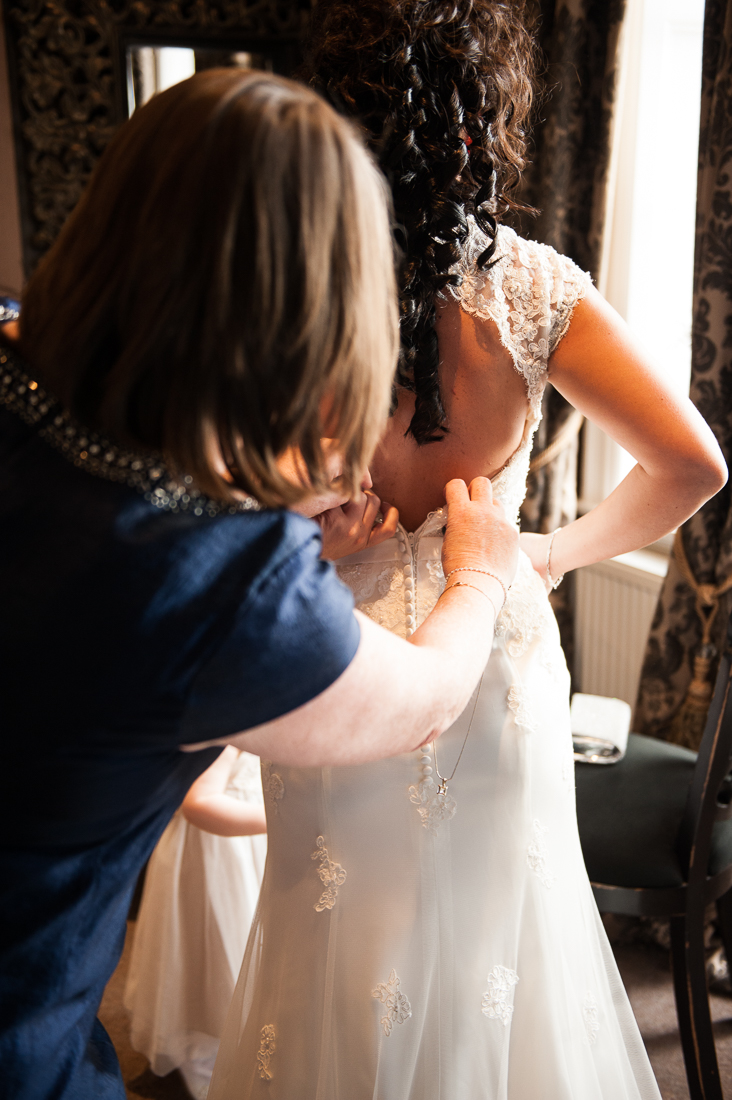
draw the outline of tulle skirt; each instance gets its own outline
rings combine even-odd
[[[124,1002],[131,1015],[131,1039],[133,1047],[147,1056],[155,1074],[164,1075],[176,1068],[185,1068],[187,1081],[204,1097],[257,903],[266,855],[267,837],[219,837],[202,831],[188,823],[179,811],[169,824],[150,860],[136,929]]]

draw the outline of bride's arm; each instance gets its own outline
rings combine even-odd
[[[561,530],[553,542],[551,557],[552,576],[648,545],[681,524],[725,484],[728,470],[713,434],[689,399],[678,394],[637,346],[624,321],[593,288],[577,305],[568,331],[549,360],[549,378],[561,395],[637,459],[637,464],[608,498],[590,512]],[[522,535],[522,546],[529,554],[536,569],[544,576],[549,536]]]

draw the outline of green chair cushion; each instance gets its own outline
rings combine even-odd
[[[683,884],[684,878],[675,850],[676,841],[696,760],[696,754],[678,746],[641,735],[630,734],[626,756],[615,765],[603,766],[577,763],[575,767],[579,833],[588,874],[592,882],[625,887],[675,887]],[[715,823],[708,872],[714,875],[732,863],[732,820]]]

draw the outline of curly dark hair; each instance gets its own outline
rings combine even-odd
[[[468,234],[467,216],[472,214],[490,242],[478,260],[481,267],[489,267],[495,254],[497,222],[506,211],[528,209],[511,197],[525,165],[527,119],[531,110],[535,64],[535,47],[524,0],[358,0],[321,0],[314,8],[303,76],[338,109],[356,118],[390,183],[394,200],[397,235],[404,254],[401,276],[401,347],[395,383],[415,393],[415,410],[408,431],[419,444],[439,441],[448,429],[440,390],[435,295],[449,284],[459,285],[460,277],[448,272],[459,259]]]

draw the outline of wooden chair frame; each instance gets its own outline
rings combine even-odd
[[[732,784],[730,777],[732,750],[732,616],[728,628],[726,648],[722,654],[714,690],[675,848],[686,880],[679,888],[628,888],[593,882],[592,887],[600,912],[670,918],[671,950],[675,997],[683,1052],[691,1100],[724,1100],[714,1041],[707,986],[704,941],[705,910],[708,904],[715,902],[728,961],[732,967],[732,863],[713,876],[708,875],[713,826],[716,822],[732,817]]]

